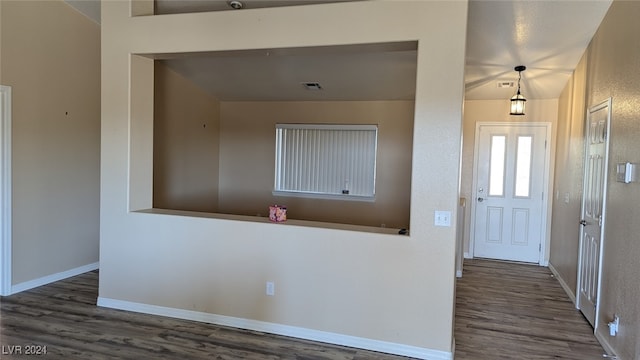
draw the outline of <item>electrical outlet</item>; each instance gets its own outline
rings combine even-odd
[[[435,215],[434,224],[435,226],[450,227],[451,225],[451,212],[449,211],[435,211]]]
[[[274,282],[272,282],[268,281],[267,283],[266,281],[266,295],[270,296],[274,296],[275,292],[275,287]]]

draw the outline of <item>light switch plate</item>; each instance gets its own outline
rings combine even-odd
[[[435,226],[450,227],[451,225],[451,212],[449,211],[435,211],[434,224]]]
[[[629,183],[636,182],[637,178],[636,169],[637,167],[635,163],[626,162],[624,163],[618,163],[616,169],[616,178],[617,182],[625,183]]]

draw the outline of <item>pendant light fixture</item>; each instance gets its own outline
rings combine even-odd
[[[525,106],[526,100],[520,91],[521,72],[527,69],[524,65],[519,65],[513,69],[518,72],[518,83],[517,92],[510,100],[511,104],[510,109],[510,115],[525,115]]]

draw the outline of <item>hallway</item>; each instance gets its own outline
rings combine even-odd
[[[601,359],[604,352],[593,334],[593,330],[579,311],[575,307],[548,268],[533,265],[476,259],[468,260],[464,262],[463,278],[458,279],[457,290],[455,333],[456,348],[455,360],[536,359],[573,359],[578,360]]]

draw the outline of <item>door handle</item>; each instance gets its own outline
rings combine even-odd
[[[584,226],[588,225],[587,224],[586,220],[580,220],[580,225]]]
[[[477,198],[478,202],[483,202],[484,200],[484,198],[480,197]]]

